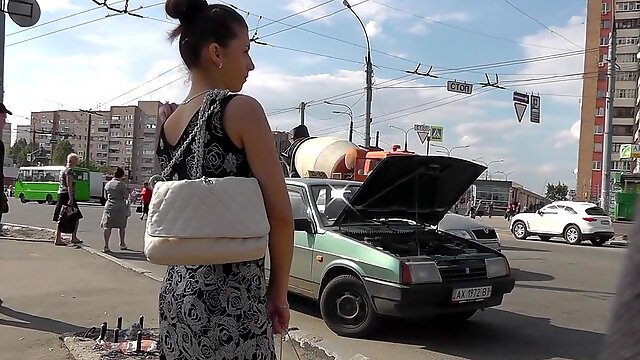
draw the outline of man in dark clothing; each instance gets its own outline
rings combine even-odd
[[[5,145],[2,140],[2,138],[0,135],[0,184],[2,184],[0,189],[4,189],[4,165],[5,149]],[[7,116],[13,114],[6,108],[4,104],[0,102],[0,133],[1,135],[6,124]],[[2,214],[8,211],[8,201],[3,190],[1,195],[0,193],[0,236],[3,233],[1,219],[2,221]],[[0,297],[0,305],[2,304],[2,300]]]

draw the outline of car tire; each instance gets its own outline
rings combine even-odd
[[[51,194],[47,194],[46,198],[46,202],[48,205],[52,205],[55,204],[55,203]]]
[[[515,238],[521,240],[523,240],[527,239],[528,235],[528,230],[527,232],[526,224],[522,221],[517,221],[513,224],[512,228],[512,232]]]
[[[566,227],[564,233],[564,238],[567,243],[573,245],[579,245],[582,241],[582,234],[580,228],[577,226],[572,224]]]
[[[21,203],[24,203],[22,204],[29,202],[26,199],[24,194],[23,193],[19,195],[19,200],[20,198]]]
[[[595,246],[599,247],[603,245],[611,239],[606,237],[604,238],[595,238],[590,240],[590,241],[594,247]]]
[[[364,285],[359,279],[352,275],[340,275],[329,282],[322,292],[319,303],[322,317],[328,327],[335,333],[340,336],[351,337],[363,337],[371,333],[377,325],[378,319],[369,296]]]

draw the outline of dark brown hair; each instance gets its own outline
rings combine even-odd
[[[116,167],[114,174],[114,177],[119,178],[123,177],[125,173],[124,169],[120,167]]]
[[[169,35],[169,39],[172,41],[179,37],[179,49],[182,59],[189,70],[199,66],[201,53],[203,48],[215,42],[221,46],[225,46],[238,35],[236,31],[238,26],[248,29],[245,19],[231,7],[220,4],[208,4],[206,0],[167,0],[165,4],[165,10],[168,16],[179,20],[180,24]]]

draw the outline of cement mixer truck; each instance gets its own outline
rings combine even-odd
[[[281,156],[283,168],[285,177],[299,178],[304,177],[323,177],[348,180],[364,181],[368,175],[377,165],[383,159],[390,156],[399,156],[414,155],[415,153],[400,150],[400,145],[394,145],[390,152],[378,147],[363,147],[341,138],[327,136],[323,137],[314,137],[308,136],[308,132],[302,131],[303,135],[296,138],[294,131],[293,143]]]

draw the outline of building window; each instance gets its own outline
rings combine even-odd
[[[622,144],[621,144],[616,143],[612,144],[612,152],[617,153],[619,152]]]
[[[601,21],[601,27],[602,29],[606,29],[610,27],[610,21],[606,20],[602,20],[604,21]]]
[[[111,120],[113,120],[117,121],[121,119],[121,116],[119,115],[112,115]]]
[[[600,46],[608,46],[609,42],[609,38],[607,37],[601,37],[600,40]]]
[[[594,134],[603,134],[603,125],[597,124],[594,127]]]
[[[598,171],[602,170],[601,169],[601,165],[600,161],[594,160],[593,163],[592,169]]]
[[[612,130],[613,137],[614,136],[632,136],[633,134],[633,125],[613,125]]]
[[[605,13],[609,11],[609,4],[605,2],[603,2],[602,5],[602,13]]]
[[[637,59],[635,54],[619,54],[621,55],[617,55],[617,62],[622,63],[633,63],[637,62]]]
[[[602,90],[597,90],[597,98],[605,98],[606,96],[606,91]]]
[[[617,98],[635,98],[637,93],[637,90],[635,89],[618,89],[616,92]]]
[[[634,116],[634,108],[632,107],[614,107],[613,112],[613,117],[626,118],[633,118]]]
[[[594,152],[602,152],[602,143],[594,143]]]
[[[616,72],[616,80],[621,81],[636,81],[638,78],[638,73],[634,71],[620,71]]]
[[[618,19],[616,20],[615,21],[615,25],[617,29],[636,29],[640,27],[640,19]]]
[[[639,37],[620,37],[618,38],[617,39],[617,44],[620,45],[633,45],[638,44],[639,39],[637,38]],[[607,40],[607,46],[608,44],[608,38]]]
[[[605,115],[605,111],[603,107],[598,107],[596,110],[596,116],[603,116]]]

